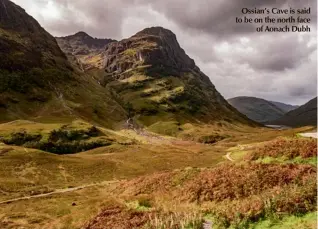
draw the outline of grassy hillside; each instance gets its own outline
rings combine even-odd
[[[264,123],[281,117],[288,111],[286,111],[278,106],[277,106],[272,102],[267,101],[263,99],[251,97],[245,97],[241,96],[243,97],[237,97],[229,99],[228,102],[240,112],[245,115],[249,118],[260,123]]]
[[[69,63],[65,55],[60,49],[55,39],[40,26],[37,21],[30,16],[21,8],[10,1],[6,0],[1,0],[0,9],[0,48],[1,52],[0,67],[0,122],[8,121],[17,119],[50,120],[59,119],[70,120],[79,117],[110,126],[114,126],[118,122],[126,119],[126,113],[122,107],[113,99],[111,94],[102,87],[90,76],[82,73]]]
[[[279,108],[287,113],[288,112],[294,110],[300,106],[296,105],[292,105],[279,102],[271,101],[269,101]]]
[[[213,224],[213,228],[270,228],[275,225],[288,225],[292,222],[298,224],[298,228],[315,228],[316,192],[316,166],[309,165],[304,161],[299,163],[291,162],[274,163],[252,162],[248,159],[246,162],[234,165],[224,164],[212,169],[188,169],[145,176],[122,184],[116,189],[121,197],[125,200],[125,206],[118,202],[116,207],[112,205],[107,208],[88,224],[87,228],[96,228],[113,223],[117,229],[122,225],[128,228],[138,225],[139,228],[201,228],[203,224]],[[301,158],[317,158],[317,142],[312,140],[299,139],[289,139],[277,145],[277,142],[269,143],[255,149],[271,155],[270,147],[272,151],[286,149],[280,153],[288,157],[289,150],[293,150]],[[291,148],[290,143],[298,146],[296,151]],[[301,153],[308,150],[313,152],[305,155]],[[299,145],[297,141],[305,143]],[[132,218],[133,213],[137,216]]]
[[[284,125],[289,126],[296,127],[309,125],[307,126],[317,126],[317,97],[305,104],[296,109],[289,112],[282,117],[278,119],[271,121],[270,124]]]
[[[282,135],[293,136],[302,129],[281,131],[241,127],[230,131],[227,127],[219,128],[218,134],[228,137],[213,144],[196,143],[191,140],[185,141],[176,138],[140,133],[130,130],[115,131],[98,127],[99,137],[90,137],[86,131],[92,128],[92,125],[81,120],[75,120],[70,124],[69,122],[52,124],[26,121],[18,121],[2,124],[0,135],[9,140],[13,134],[24,130],[31,136],[42,136],[41,141],[47,141],[54,131],[65,130],[69,137],[76,137],[75,139],[57,140],[62,143],[69,142],[88,141],[106,138],[110,145],[75,154],[61,155],[53,154],[31,148],[26,143],[21,146],[1,144],[0,149],[1,176],[0,183],[0,202],[25,196],[34,196],[42,193],[50,195],[32,199],[15,201],[1,205],[0,216],[1,228],[23,227],[28,228],[79,228],[85,225],[89,228],[97,228],[92,219],[100,212],[101,218],[108,222],[117,223],[118,227],[131,224],[131,215],[139,215],[142,219],[142,225],[150,224],[155,225],[156,219],[165,224],[170,223],[171,216],[175,223],[189,224],[193,222],[201,224],[203,219],[207,220],[219,212],[220,222],[235,224],[254,217],[253,213],[247,213],[251,206],[244,204],[258,200],[256,212],[266,210],[258,198],[263,195],[271,195],[276,186],[286,185],[296,192],[304,193],[301,187],[306,187],[310,191],[312,186],[303,186],[292,189],[299,182],[304,182],[312,177],[314,167],[302,165],[312,160],[310,155],[303,160],[296,157],[295,161],[276,163],[256,158],[249,162],[238,161],[234,166],[225,156],[231,150],[233,158],[236,152],[232,147],[239,147],[244,155],[245,147],[262,150],[265,142]],[[227,209],[242,209],[242,218],[232,218],[234,213]],[[205,126],[206,129],[196,128],[204,134],[215,130],[215,126]],[[71,189],[75,186],[82,188],[64,193],[49,194],[60,190]],[[211,187],[206,185],[219,185],[220,192],[211,193]],[[292,204],[287,213],[294,213]],[[293,176],[305,178],[296,181]],[[228,182],[227,189],[223,188],[224,182]],[[308,146],[314,149],[315,145],[311,142]],[[170,200],[174,196],[179,196],[174,201]],[[303,198],[301,195],[289,198]],[[260,182],[254,179],[266,179]],[[112,215],[111,219],[103,217]],[[255,172],[263,175],[255,176]],[[288,187],[286,195],[290,195]],[[266,216],[265,220],[273,220]],[[313,197],[307,196],[309,201]],[[110,213],[103,213],[103,209]],[[278,144],[274,143],[271,149]],[[296,154],[302,157],[303,153]],[[214,208],[216,212],[209,211]]]

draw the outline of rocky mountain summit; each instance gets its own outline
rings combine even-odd
[[[109,39],[104,39],[94,38],[90,36],[86,33],[81,31],[73,35],[68,36],[64,37],[57,37],[56,39],[60,47],[67,56],[70,61],[76,66],[77,66],[84,71],[94,68],[102,68],[104,64],[104,57],[102,53],[105,49],[106,45],[112,42],[115,42],[115,40]]]
[[[118,42],[114,42],[107,45],[104,54],[104,75],[101,81],[103,85],[116,91],[116,92],[125,103],[129,103],[130,108],[139,118],[144,123],[151,124],[158,120],[147,118],[147,116],[156,116],[163,120],[172,120],[195,119],[199,118],[203,121],[229,120],[243,122],[249,122],[247,118],[239,113],[231,106],[227,102],[220,94],[210,80],[195,64],[194,60],[191,59],[180,46],[174,33],[161,27],[151,27],[143,30],[131,37]]]
[[[147,28],[139,32],[135,35],[128,39],[125,39],[119,42],[113,43],[107,46],[105,54],[106,57],[105,66],[107,72],[111,72],[116,74],[120,74],[130,69],[137,68],[137,67],[151,65],[151,68],[157,71],[163,71],[166,73],[177,74],[181,72],[194,71],[200,71],[195,65],[195,62],[190,58],[180,46],[174,33],[161,27],[153,27],[151,28]]]
[[[104,39],[94,38],[90,36],[86,33],[81,31],[73,35],[62,37],[56,37],[56,39],[59,45],[63,51],[67,54],[71,54],[76,56],[87,55],[95,53],[98,53],[104,50],[106,45],[112,42],[115,42],[115,40],[109,39]]]

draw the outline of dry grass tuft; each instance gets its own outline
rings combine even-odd
[[[196,177],[188,182],[183,189],[181,195],[184,199],[192,202],[217,201],[240,199],[250,196],[259,194],[266,190],[276,187],[284,187],[285,185],[292,184],[304,185],[308,178],[314,176],[317,170],[311,166],[305,165],[278,165],[258,164],[254,164],[236,165],[223,165],[209,171],[203,171]]]
[[[246,157],[247,160],[256,160],[261,158],[270,157],[278,158],[279,157],[285,157],[288,159],[293,159],[297,157],[306,158],[313,157],[317,157],[317,139],[293,138],[279,138],[265,145],[260,147]]]

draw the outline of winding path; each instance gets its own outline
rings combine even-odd
[[[225,157],[230,161],[233,162],[235,161],[231,158],[231,152],[230,152],[228,153],[227,153]]]
[[[92,184],[84,185],[76,187],[63,189],[58,189],[54,191],[46,193],[35,195],[28,196],[11,199],[10,200],[0,201],[0,205],[3,204],[7,204],[23,200],[27,200],[36,198],[40,198],[53,195],[55,194],[59,194],[64,193],[71,192],[87,188],[102,185],[107,185],[119,182],[120,181],[106,181],[108,182],[104,182]]]

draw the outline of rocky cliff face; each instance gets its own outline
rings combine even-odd
[[[249,122],[246,117],[240,114],[230,106],[215,88],[208,77],[196,66],[194,60],[191,59],[180,46],[175,35],[169,30],[159,27],[154,27],[145,29],[131,37],[127,39],[107,45],[104,54],[104,68],[106,73],[104,79],[104,84],[116,91],[125,102],[131,104],[132,109],[139,118],[150,125],[157,120],[148,122],[149,118],[144,116],[160,117],[160,119],[194,119],[199,118],[206,121],[225,120],[223,119],[234,120],[241,122]]]
[[[105,49],[106,45],[110,43],[115,42],[115,40],[109,39],[102,39],[94,38],[90,36],[84,32],[78,32],[76,34],[64,37],[57,37],[56,39],[60,47],[67,56],[70,61],[76,66],[80,67],[84,72],[93,68],[102,68],[104,64],[104,57],[102,53]]]
[[[185,72],[196,69],[197,71],[194,61],[188,57],[184,50],[180,46],[175,35],[170,31],[160,27],[154,27],[152,28],[147,28],[128,39],[123,40],[119,42],[113,43],[107,46],[105,54],[106,57],[105,66],[107,72],[115,72],[116,74],[120,74],[131,68],[135,68],[139,66],[144,66],[149,65],[157,70],[161,69],[168,73],[172,73]]]
[[[91,55],[97,52],[100,52],[104,50],[106,45],[112,42],[115,42],[115,40],[109,39],[102,39],[94,38],[88,35],[87,33],[83,32],[78,32],[76,34],[64,37],[57,37],[56,39],[63,52],[77,56],[84,55]]]

